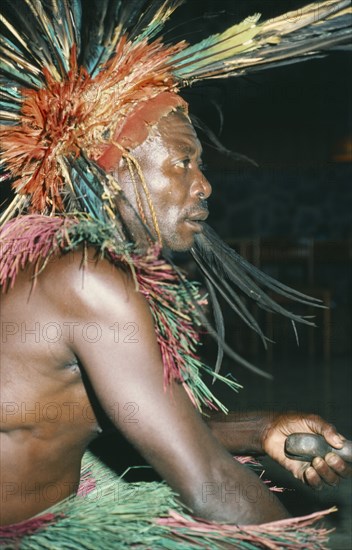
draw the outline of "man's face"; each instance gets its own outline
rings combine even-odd
[[[208,217],[208,210],[206,201],[211,193],[211,187],[201,171],[201,157],[202,149],[193,127],[186,117],[181,112],[172,112],[161,120],[144,143],[136,148],[132,153],[139,163],[152,200],[164,246],[176,251],[188,250],[193,244],[195,234],[202,231],[202,222]],[[136,201],[133,184],[128,170],[125,165],[119,169],[118,177],[119,182],[131,204],[136,208]],[[152,217],[141,185],[136,176],[137,184],[149,228],[153,228]],[[150,229],[154,235],[156,231]]]

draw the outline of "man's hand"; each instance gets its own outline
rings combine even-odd
[[[352,472],[352,468],[340,457],[333,452],[329,452],[324,458],[316,457],[310,462],[304,462],[289,458],[285,455],[284,448],[286,437],[291,434],[299,432],[317,434],[322,435],[331,446],[337,449],[342,448],[345,438],[336,431],[335,427],[325,421],[317,415],[289,412],[291,413],[279,414],[269,422],[264,430],[261,438],[263,450],[272,458],[289,471],[298,479],[317,489],[321,488],[325,483],[332,486],[336,486],[340,479],[348,477]]]

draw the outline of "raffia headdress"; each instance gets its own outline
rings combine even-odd
[[[177,94],[180,89],[197,81],[217,77],[236,76],[322,50],[347,40],[345,8],[350,2],[335,0],[312,5],[261,24],[258,13],[235,25],[192,46],[183,41],[170,46],[155,38],[167,20],[183,0],[104,0],[84,2],[77,0],[23,0],[5,2],[6,8],[2,21],[3,36],[0,49],[3,59],[1,81],[1,140],[4,164],[14,180],[13,186],[18,196],[8,212],[11,216],[15,208],[47,213],[67,210],[66,195],[82,196],[82,185],[71,173],[83,171],[82,160],[96,162],[108,172],[125,151],[131,149],[146,138],[149,126],[158,121],[162,113],[185,104]]]

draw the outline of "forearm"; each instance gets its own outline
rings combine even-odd
[[[264,454],[262,443],[262,437],[265,432],[275,413],[267,411],[262,411],[246,412],[242,411],[240,412],[231,412],[226,415],[222,413],[210,413],[210,416],[204,418],[208,426],[218,441],[230,452],[234,454]]]

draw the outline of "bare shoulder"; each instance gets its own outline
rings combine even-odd
[[[98,371],[104,378],[106,374],[104,366],[115,367],[125,365],[124,372],[134,363],[139,370],[143,354],[148,353],[153,359],[152,364],[157,364],[159,373],[162,367],[153,318],[147,300],[138,290],[129,270],[120,267],[97,255],[95,249],[88,249],[85,254],[80,250],[64,256],[48,265],[43,273],[39,275],[35,292],[40,300],[44,300],[44,307],[51,312],[51,316],[62,327],[65,343],[70,352],[77,357],[92,379]]]
[[[48,355],[47,344],[64,358],[77,356],[88,349],[105,347],[107,352],[114,353],[120,338],[132,339],[135,332],[148,331],[148,342],[155,338],[152,317],[146,300],[137,290],[131,274],[97,255],[93,248],[84,252],[79,250],[54,259],[35,275],[33,266],[29,265],[25,270],[20,272],[12,289],[2,296],[1,314],[8,331],[16,329],[16,338],[20,337],[22,327],[30,329],[38,327],[39,335],[36,349]],[[8,334],[6,343],[11,344],[15,336]],[[26,337],[26,342],[31,340]]]
[[[51,260],[47,265],[36,277],[30,298],[33,304],[39,302],[41,306],[48,309],[58,318],[82,322],[95,320],[97,321],[110,322],[112,318],[141,317],[144,322],[150,315],[149,308],[143,296],[139,293],[129,269],[115,265],[97,253],[95,249],[91,248],[84,251],[80,249]]]

